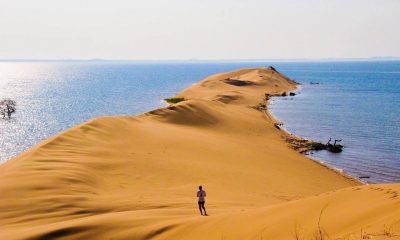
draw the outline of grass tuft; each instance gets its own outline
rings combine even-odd
[[[175,104],[186,100],[185,98],[181,97],[175,97],[171,98],[167,98],[163,100],[170,104]]]

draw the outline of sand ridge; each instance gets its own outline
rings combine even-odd
[[[323,216],[323,223],[330,236],[350,236],[364,228],[371,232],[383,231],[388,226],[396,226],[399,214],[399,184],[361,186],[356,182],[318,164],[293,150],[282,140],[286,133],[275,128],[273,119],[255,107],[264,102],[265,94],[279,94],[296,88],[297,84],[270,67],[243,69],[210,76],[178,94],[184,101],[137,116],[127,117],[107,117],[97,118],[70,129],[41,143],[24,153],[0,166],[0,239],[221,239],[221,233],[223,239],[260,239],[260,233],[268,239],[293,239],[293,229],[298,225],[304,240],[314,233],[315,220],[323,207],[328,204]],[[203,185],[208,194],[206,206],[210,217],[199,217],[195,196],[196,189],[199,184]]]

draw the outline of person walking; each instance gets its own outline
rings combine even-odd
[[[206,210],[205,207],[205,201],[206,193],[203,189],[201,185],[199,187],[199,191],[197,191],[198,204],[201,215],[207,216]],[[204,210],[204,215],[203,213]]]

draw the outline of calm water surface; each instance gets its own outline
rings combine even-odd
[[[173,95],[210,74],[232,70],[236,68],[273,65],[281,72],[301,83],[300,94],[294,97],[276,98],[271,108],[276,117],[282,120],[289,131],[306,138],[322,141],[328,141],[329,137],[343,139],[344,151],[338,155],[325,152],[314,153],[313,157],[355,176],[370,176],[369,182],[400,182],[400,100],[400,61],[395,61],[380,62],[266,62],[172,63],[99,62],[0,62],[0,98],[9,97],[17,100],[18,110],[12,120],[0,120],[0,162],[5,161],[44,139],[74,125],[94,117],[106,115],[130,115],[142,113],[164,105],[162,99]],[[317,85],[311,85],[310,81],[321,83]]]
[[[343,152],[339,154],[330,153],[326,151],[318,151],[311,156],[357,177],[364,176],[366,182],[400,182],[400,62],[396,61],[389,62],[347,62],[325,63],[299,63],[292,68],[284,71],[287,75],[302,83],[298,95],[294,97],[275,98],[271,109],[275,116],[285,123],[285,128],[296,135],[326,143],[330,139],[343,139],[342,143],[345,147]],[[310,82],[317,82],[320,84],[310,84]]]

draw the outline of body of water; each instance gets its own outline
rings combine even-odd
[[[362,181],[371,182],[400,182],[400,61],[381,61],[379,62],[344,62],[300,63],[282,72],[302,83],[299,89],[299,95],[294,97],[276,98],[270,108],[274,115],[284,123],[284,127],[290,132],[308,139],[319,141],[326,143],[330,139],[342,139],[342,143],[345,147],[342,153],[337,154],[326,151],[313,152],[312,157],[324,162],[349,174],[358,177],[368,177]]]
[[[11,120],[0,120],[0,162],[3,162],[27,149],[33,145],[65,129],[94,117],[108,115],[135,115],[164,105],[162,99],[173,95],[211,74],[228,71],[240,68],[272,65],[285,74],[301,83],[300,94],[294,97],[275,98],[271,107],[275,116],[285,123],[285,128],[297,135],[310,139],[324,142],[330,138],[343,139],[344,151],[339,154],[332,154],[324,151],[313,154],[314,158],[321,160],[354,176],[370,176],[369,182],[400,182],[400,176],[400,100],[400,61],[361,61],[359,62],[205,62],[164,63],[112,62],[0,62],[0,98],[11,98],[17,101],[17,112]],[[316,81],[320,84],[309,84]]]

